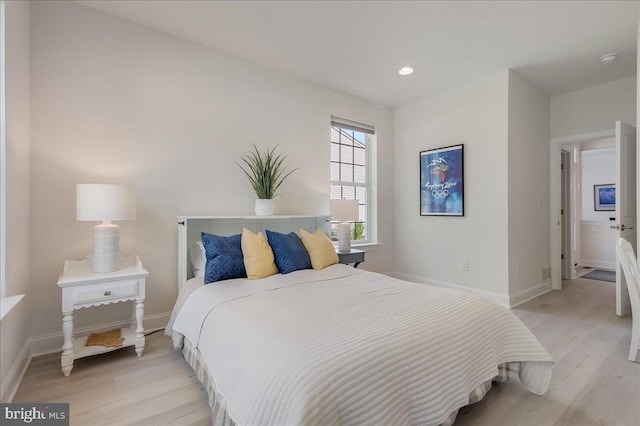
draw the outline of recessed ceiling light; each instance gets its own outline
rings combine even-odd
[[[600,58],[601,63],[605,64],[609,64],[613,62],[617,59],[618,54],[616,53],[611,53],[605,55]]]
[[[413,73],[414,71],[414,69],[412,67],[406,66],[404,67],[403,67],[398,71],[400,75],[409,75]]]

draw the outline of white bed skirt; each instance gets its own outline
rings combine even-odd
[[[211,409],[211,417],[212,425],[219,426],[236,426],[236,423],[228,416],[226,408],[226,402],[222,396],[217,393],[214,381],[198,349],[191,344],[189,340],[177,332],[173,332],[172,337],[177,348],[181,347],[182,352],[186,361],[194,371],[198,379],[208,394],[208,402]],[[491,388],[493,382],[503,382],[513,378],[518,377],[520,369],[520,362],[509,362],[498,366],[498,375],[491,380],[486,381],[477,387],[470,393],[467,406],[481,401]],[[450,413],[446,421],[439,426],[449,426],[453,425],[461,407]]]

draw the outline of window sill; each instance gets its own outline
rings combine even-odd
[[[366,243],[354,243],[352,240],[351,247],[353,248],[366,251],[375,251],[380,249],[381,244],[379,243],[368,242]],[[338,246],[336,242],[333,247],[337,249]]]
[[[20,301],[24,296],[24,294],[1,298],[0,299],[0,321],[2,321],[7,315]]]
[[[365,243],[353,243],[352,241],[352,247],[358,249],[366,251],[372,251],[379,250],[380,248],[380,243],[375,243],[371,242]]]

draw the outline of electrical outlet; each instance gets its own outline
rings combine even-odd
[[[463,259],[460,264],[460,269],[463,271],[469,271],[469,260]]]

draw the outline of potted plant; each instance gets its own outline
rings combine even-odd
[[[257,197],[255,204],[255,214],[258,216],[266,216],[273,215],[274,211],[273,199],[277,194],[276,192],[287,177],[297,169],[292,170],[287,172],[284,163],[286,157],[282,154],[276,154],[277,144],[273,149],[266,148],[262,153],[253,143],[253,150],[248,154],[240,157],[244,165],[234,161],[242,170],[248,178],[253,189]]]

